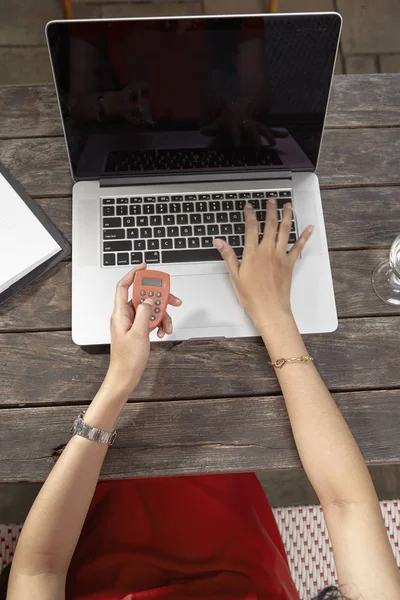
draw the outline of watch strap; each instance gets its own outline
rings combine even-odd
[[[71,429],[71,433],[99,443],[108,444],[110,447],[114,442],[117,436],[117,431],[107,432],[89,425],[83,419],[85,412],[86,411],[82,411],[78,416],[75,421]]]

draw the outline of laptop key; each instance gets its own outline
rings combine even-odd
[[[155,208],[153,204],[145,204],[143,207],[143,214],[146,215],[150,214],[154,214],[155,210]]]
[[[136,203],[142,203],[142,197],[132,197],[131,196],[130,201],[131,204]]]
[[[116,210],[116,214],[122,216],[128,215],[128,206],[124,205],[117,205]]]
[[[176,238],[174,241],[174,246],[177,250],[178,249],[186,248],[186,239],[184,238]]]
[[[256,217],[259,222],[265,222],[266,216],[266,211],[257,211],[256,213]]]
[[[103,265],[106,266],[114,266],[116,262],[115,255],[116,254],[104,254],[103,257]]]
[[[197,199],[197,195],[196,195],[190,194],[192,195],[186,195],[185,197],[185,201],[196,201]]]
[[[225,193],[225,198],[228,199],[236,199],[238,197],[237,194],[238,193],[227,193],[226,195]]]
[[[129,265],[129,255],[126,251],[126,253],[118,253],[117,256],[117,264],[120,265]]]
[[[216,237],[215,235],[215,239],[223,239],[221,240],[227,241],[227,240],[226,236],[221,235],[217,235]]]
[[[103,205],[106,205],[115,204],[115,199],[113,198],[103,198],[102,201]]]
[[[279,193],[279,197],[291,197],[291,191],[280,191]]]
[[[156,210],[157,214],[163,214],[168,212],[168,205],[164,203],[160,203],[156,205]]]
[[[109,218],[103,218],[103,228],[112,228],[121,227],[121,218],[119,217],[111,217]]]
[[[197,202],[196,205],[196,212],[205,212],[209,209],[208,208],[207,202]]]
[[[277,201],[277,206],[279,209],[283,209],[284,204],[289,203],[287,202],[291,203],[291,198],[278,198]]]
[[[243,234],[245,231],[245,227],[244,223],[235,223],[234,226],[234,230],[235,234]]]
[[[199,249],[195,249],[166,251],[162,251],[162,262],[165,263],[193,262],[210,261],[219,261],[223,260],[221,255],[218,250],[211,248],[206,249],[203,248]]]
[[[129,199],[126,197],[120,197],[122,198],[117,198],[117,204],[127,204],[129,203]]]
[[[154,237],[158,238],[165,237],[166,233],[166,231],[164,227],[158,227],[154,228]]]
[[[103,239],[105,240],[118,239],[125,239],[125,230],[121,228],[122,229],[109,229],[103,230]]]
[[[220,223],[227,223],[228,221],[228,214],[226,213],[217,213],[217,222]]]
[[[212,213],[205,213],[203,216],[203,222],[207,224],[216,222],[215,221],[215,215]]]
[[[199,194],[199,200],[209,200],[210,198],[210,194]]]
[[[169,212],[172,213],[180,213],[181,211],[181,205],[176,203],[171,203],[169,206]]]
[[[152,236],[152,229],[150,228],[141,228],[140,231],[140,236],[142,239],[145,238],[151,238]]]
[[[229,218],[230,222],[231,222],[235,223],[240,222],[243,220],[243,216],[241,212],[236,212],[238,211],[230,213]]]
[[[260,201],[257,199],[253,199],[249,200],[249,202],[253,207],[256,210],[260,209]]]
[[[144,202],[147,203],[152,203],[156,202],[156,198],[153,196],[146,196],[148,197],[144,197]]]
[[[213,247],[213,238],[211,237],[203,237],[201,240],[201,244],[203,248]]]
[[[228,237],[228,243],[232,246],[240,246],[241,244],[240,236],[238,235],[232,235]]]
[[[138,239],[134,241],[134,250],[145,250],[145,240],[140,240]]]
[[[199,248],[200,246],[200,242],[199,238],[194,237],[190,237],[188,241],[188,247],[191,248]]]
[[[209,203],[209,210],[217,212],[221,210],[221,203],[216,201],[212,201],[210,202]]]
[[[164,249],[172,249],[173,247],[173,240],[171,239],[162,239],[161,242],[161,248]]]
[[[246,203],[246,201],[244,200],[237,200],[239,201],[235,201],[235,210],[238,211],[243,211],[244,207]]]
[[[147,242],[147,249],[150,250],[158,250],[159,248],[160,243],[158,239],[149,239]]]
[[[114,216],[115,212],[114,206],[107,206],[103,207],[103,216]]]
[[[149,219],[151,227],[152,226],[159,226],[163,223],[162,222],[161,216],[157,215],[151,215]]]
[[[173,227],[167,227],[167,236],[170,237],[177,237],[179,234],[179,228],[175,226]]]
[[[278,192],[276,191],[266,191],[265,193],[264,191],[265,197],[269,198],[270,197],[278,197]]]
[[[193,224],[201,224],[202,221],[201,216],[200,214],[195,213],[190,215],[190,223]]]
[[[130,259],[131,257],[131,264],[141,264],[143,261],[143,256],[142,252],[131,252]]]
[[[251,198],[251,194],[248,192],[241,192],[243,193],[239,193],[239,198],[242,199],[246,199]]]
[[[181,195],[173,195],[171,198],[173,202],[178,202],[183,201],[183,196]]]
[[[136,238],[135,239],[139,237],[139,230],[136,228],[131,228],[127,229],[127,238],[132,239]]]
[[[191,226],[181,226],[180,229],[180,235],[183,236],[188,237],[193,235],[192,228]]]
[[[184,225],[189,223],[189,216],[186,214],[181,214],[177,215],[177,224],[180,225]]]
[[[142,213],[142,209],[141,205],[137,204],[136,204],[129,206],[129,214],[132,215],[141,215]]]
[[[170,200],[169,196],[159,196],[159,198],[158,198],[160,202],[169,202]]]
[[[216,225],[211,225],[207,226],[207,234],[210,235],[218,235],[219,233],[219,226],[215,224]]]
[[[202,236],[206,235],[206,228],[204,225],[194,226],[194,235],[198,236]]]
[[[160,261],[160,253],[157,251],[148,251],[150,252],[145,252],[145,262],[148,263],[159,263]]]
[[[175,225],[175,216],[173,215],[164,215],[163,218],[163,224],[166,225]]]
[[[212,199],[215,200],[220,200],[224,199],[224,195],[221,193],[214,193],[216,194],[212,194]]]
[[[253,192],[252,195],[253,198],[263,198],[264,196],[264,192]]]
[[[289,242],[287,243],[295,243],[297,238],[295,233],[290,233],[289,238]]]
[[[135,218],[133,217],[124,217],[123,219],[123,223],[124,227],[134,227],[135,225]]]
[[[144,226],[144,227],[148,226],[148,217],[146,216],[139,216],[136,221],[136,225],[140,227]]]
[[[234,209],[234,205],[233,201],[226,201],[222,202],[222,210],[227,211],[233,211]]]
[[[190,212],[194,212],[194,203],[186,202],[185,201],[182,205],[182,211],[185,213]]]
[[[132,243],[129,239],[124,241],[108,241],[103,243],[103,251],[105,252],[126,251],[130,251],[132,248]]]
[[[221,234],[226,235],[232,234],[232,225],[230,224],[222,224],[221,227]]]

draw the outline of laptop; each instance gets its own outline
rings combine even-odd
[[[211,242],[221,235],[231,244],[240,260],[244,243],[244,203],[251,201],[263,232],[266,198],[276,196],[281,218],[283,204],[291,200],[294,213],[288,251],[308,223],[316,227],[295,267],[291,295],[292,310],[301,333],[331,332],[337,328],[337,317],[318,178],[316,172],[341,27],[339,13],[272,14],[71,21],[54,21],[47,24],[46,33],[73,181],[72,338],[79,345],[110,343],[109,323],[117,281],[134,266],[144,261],[151,267],[171,274],[171,291],[183,300],[182,308],[169,308],[175,325],[171,340],[258,335],[256,329],[236,299],[226,266]],[[158,340],[154,331],[150,340]]]

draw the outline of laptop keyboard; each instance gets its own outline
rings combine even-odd
[[[268,197],[276,197],[279,211],[279,223],[282,217],[282,209],[285,202],[291,202],[292,194],[290,189],[280,190],[199,193],[195,194],[182,194],[122,197],[105,197],[101,198],[102,222],[102,263],[104,267],[135,265],[145,262],[151,264],[198,262],[222,260],[220,254],[213,246],[213,239],[222,238],[232,246],[239,259],[242,257],[244,245],[244,216],[243,209],[246,202],[250,202],[254,207],[259,224],[259,236],[261,241],[265,222],[265,202]],[[298,234],[295,220],[293,216],[289,241],[289,249],[296,240]]]

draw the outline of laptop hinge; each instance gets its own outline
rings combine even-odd
[[[109,187],[135,185],[157,185],[191,183],[198,183],[226,181],[232,182],[237,181],[241,182],[246,181],[288,180],[292,179],[291,171],[282,171],[278,172],[243,172],[212,174],[182,174],[158,175],[127,177],[99,178],[100,187]]]

